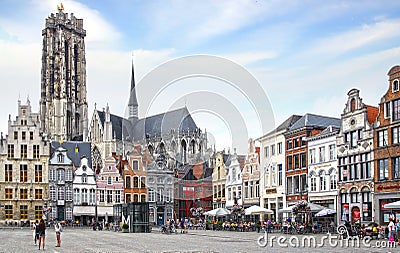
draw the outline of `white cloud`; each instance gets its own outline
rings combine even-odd
[[[322,38],[318,41],[312,45],[308,51],[303,54],[307,55],[316,55],[320,56],[325,54],[334,55],[342,54],[352,50],[368,46],[371,46],[371,44],[381,42],[385,40],[395,39],[400,37],[400,32],[398,28],[400,25],[400,19],[395,19],[391,20],[387,20],[381,21],[371,24],[365,24],[356,28],[357,29],[352,29],[340,34],[335,34],[331,36]]]
[[[237,63],[241,65],[247,65],[263,60],[268,59],[272,59],[277,57],[277,53],[272,51],[254,51],[252,52],[246,52],[230,54],[223,55],[223,57],[224,57]]]

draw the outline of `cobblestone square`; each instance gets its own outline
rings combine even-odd
[[[295,243],[295,239],[287,235],[276,233],[269,234],[269,239],[275,238],[273,247],[268,246],[264,247],[259,247],[257,240],[263,233],[247,232],[213,231],[206,231],[200,230],[191,231],[187,234],[174,234],[168,235],[162,234],[153,229],[153,233],[143,234],[139,234],[104,231],[94,231],[88,228],[76,229],[66,228],[62,235],[62,246],[59,248],[55,248],[56,242],[55,234],[53,229],[48,229],[45,243],[45,251],[48,252],[111,252],[115,253],[124,252],[232,252],[317,252],[400,252],[400,245],[393,248],[377,248],[377,244],[382,245],[386,244],[388,240],[374,240],[370,242],[371,248],[361,243],[359,247],[350,245],[341,247],[339,243],[336,247],[329,246],[328,240],[324,240],[324,246],[309,247],[307,243],[304,247],[291,247],[289,243]],[[34,246],[32,230],[25,229],[0,229],[0,252],[38,252],[38,246]],[[280,242],[289,246],[283,247],[278,245],[278,237],[287,238],[286,242],[280,241]],[[315,235],[317,244],[321,242],[324,235]],[[303,236],[296,236],[301,243]]]

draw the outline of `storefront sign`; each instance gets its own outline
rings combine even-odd
[[[266,194],[273,194],[277,193],[277,192],[276,188],[272,189],[266,189]]]

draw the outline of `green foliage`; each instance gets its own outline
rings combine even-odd
[[[122,226],[122,229],[128,229],[129,227],[129,225],[124,223]]]

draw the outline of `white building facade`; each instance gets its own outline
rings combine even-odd
[[[308,201],[320,205],[330,209],[336,210],[337,206],[337,196],[338,192],[337,188],[338,176],[337,162],[336,143],[336,134],[339,132],[339,128],[334,126],[329,126],[319,134],[308,138],[308,146],[309,150],[308,157]],[[337,223],[338,221],[335,216],[334,219]]]
[[[271,220],[280,221],[282,218],[282,214],[279,214],[278,210],[286,207],[285,172],[285,138],[284,134],[291,125],[302,117],[297,115],[292,115],[274,130],[258,139],[260,143],[260,165],[261,169],[260,174],[260,206],[271,210],[274,212],[271,216]]]
[[[95,174],[92,168],[89,167],[88,160],[86,157],[82,157],[80,167],[75,171],[75,175],[73,183],[74,201],[74,206],[73,213],[75,220],[79,220],[80,224],[89,225],[95,219],[96,215],[96,183]]]
[[[230,161],[230,162],[226,172],[227,173],[226,178],[226,191],[227,195],[226,202],[226,206],[228,209],[230,208],[236,203],[241,206],[243,205],[242,192],[242,186],[243,182],[242,177],[242,169],[240,164],[239,159],[243,159],[245,157],[239,156],[235,153],[229,157]]]

